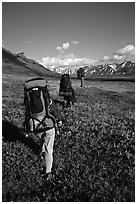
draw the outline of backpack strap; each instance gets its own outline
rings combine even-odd
[[[48,127],[44,122],[46,119],[47,118],[49,118],[49,116],[45,116],[45,117],[44,116],[42,120],[39,120],[39,119],[35,117],[31,117],[29,120],[33,119],[32,120],[33,124],[33,130],[30,130],[30,132],[37,133],[39,133],[47,131],[55,127],[55,123],[53,118],[55,117],[51,116],[53,117],[50,117],[53,122],[53,126],[52,127]],[[36,127],[35,122],[36,120],[38,123],[38,124]],[[40,128],[41,124],[43,126],[44,127]]]

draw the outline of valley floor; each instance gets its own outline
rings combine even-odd
[[[53,169],[56,176],[53,182],[48,186],[40,174],[40,169],[39,154],[35,151],[37,148],[37,142],[36,138],[25,138],[24,135],[20,130],[23,124],[24,119],[23,94],[23,83],[35,75],[27,76],[20,76],[3,74],[2,80],[2,134],[3,138],[2,145],[2,194],[3,202],[135,202],[135,82],[97,82],[85,81],[85,87],[81,89],[79,80],[72,80],[72,84],[75,91],[77,101],[72,108],[65,109],[59,108],[64,119],[62,128],[59,136],[55,138],[54,157],[54,164]],[[47,78],[49,91],[53,98],[58,98],[59,84],[59,79],[51,78]]]

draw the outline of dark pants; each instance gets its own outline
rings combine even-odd
[[[71,105],[71,101],[73,106],[76,101],[75,94],[75,93],[73,89],[71,91],[72,94],[69,96],[64,96],[64,100],[68,101],[67,102],[67,106],[70,107]]]
[[[84,77],[81,77],[81,87],[85,86],[84,85]]]

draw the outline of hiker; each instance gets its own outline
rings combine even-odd
[[[85,74],[84,71],[84,67],[83,69],[82,67],[78,69],[77,72],[77,78],[81,80],[81,82],[80,86],[83,87],[84,85],[84,78]]]
[[[25,111],[26,109],[25,116],[25,128],[26,132],[35,134],[40,138],[41,148],[41,163],[43,167],[43,169],[42,173],[46,173],[46,179],[49,180],[52,176],[53,154],[53,150],[55,135],[59,133],[58,126],[62,126],[62,119],[61,115],[56,106],[54,102],[50,97],[50,95],[47,88],[47,82],[42,78],[35,78],[25,82],[24,87],[24,97]]]
[[[59,96],[63,96],[65,98],[63,99],[67,101],[67,107],[71,107],[71,102],[73,106],[76,101],[74,89],[72,87],[71,81],[70,79],[70,75],[68,74],[63,74],[61,77],[60,81]]]

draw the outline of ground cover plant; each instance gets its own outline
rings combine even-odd
[[[64,119],[62,128],[59,135],[55,138],[54,153],[54,160],[53,169],[55,176],[52,183],[47,183],[40,173],[41,168],[39,158],[39,140],[34,136],[31,138],[26,138],[21,130],[22,124],[24,119],[23,108],[23,78],[17,79],[9,77],[3,79],[2,127],[3,136],[2,153],[2,195],[3,201],[24,202],[37,202],[41,201],[64,202],[87,202],[135,202],[135,161],[134,157],[135,153],[135,107],[134,90],[126,91],[122,92],[105,90],[95,86],[88,86],[81,89],[76,83],[75,91],[77,102],[73,107],[63,110],[59,107]],[[58,97],[57,89],[55,90],[50,89],[52,97]]]

